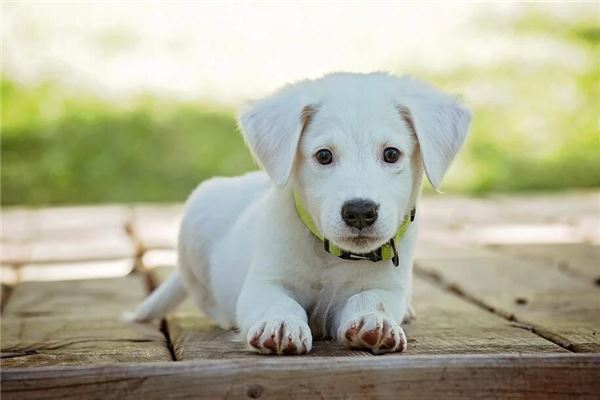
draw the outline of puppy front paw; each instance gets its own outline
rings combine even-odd
[[[312,347],[312,336],[309,326],[303,321],[296,319],[281,319],[275,318],[261,321],[253,325],[248,332],[247,337],[247,341],[249,345],[253,350],[262,354],[268,354],[291,355],[308,353]]]
[[[400,326],[393,320],[385,317],[377,313],[369,313],[352,319],[342,324],[338,332],[338,337],[340,341],[350,348],[368,350],[375,354],[379,354],[391,352],[401,352],[406,348],[407,340],[404,332]]]

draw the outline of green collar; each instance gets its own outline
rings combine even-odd
[[[367,254],[358,254],[346,251],[333,244],[321,234],[307,211],[303,205],[299,195],[294,190],[294,199],[297,212],[303,222],[310,231],[318,238],[324,242],[324,248],[328,253],[346,260],[369,260],[375,262],[383,260],[392,260],[395,266],[399,266],[399,259],[396,245],[402,239],[415,217],[416,210],[414,207],[410,213],[405,216],[395,236],[386,243],[377,249]]]

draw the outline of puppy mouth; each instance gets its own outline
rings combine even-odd
[[[353,252],[362,253],[368,253],[375,250],[381,246],[382,239],[377,236],[362,234],[352,235],[340,237],[338,239],[342,245],[341,247]]]
[[[379,240],[379,238],[375,236],[367,235],[352,235],[350,236],[345,236],[338,238],[342,241],[347,241],[355,243],[366,243],[371,241],[375,241]]]

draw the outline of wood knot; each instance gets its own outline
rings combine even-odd
[[[515,303],[518,305],[526,305],[528,302],[529,301],[525,298],[521,297],[517,297],[515,300]]]
[[[259,398],[262,396],[263,392],[263,387],[258,384],[252,384],[247,387],[246,393],[247,397],[254,399]]]

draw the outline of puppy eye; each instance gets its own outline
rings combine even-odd
[[[383,154],[383,158],[386,163],[396,163],[399,159],[402,154],[400,150],[396,148],[390,147],[389,147],[384,150]]]
[[[315,155],[316,160],[321,164],[324,165],[330,164],[333,160],[333,155],[331,151],[326,149],[319,149]]]

